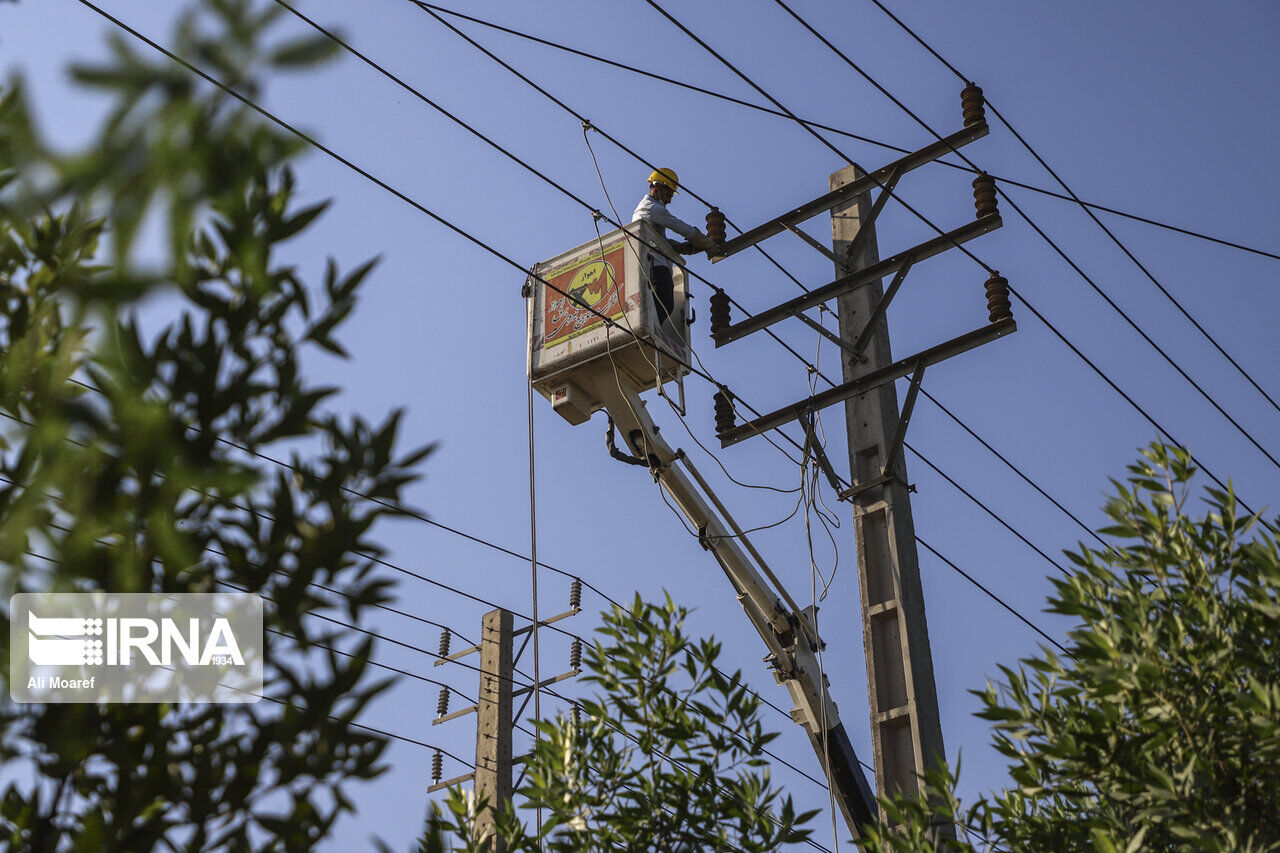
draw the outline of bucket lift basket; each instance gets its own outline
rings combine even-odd
[[[683,376],[688,372],[690,311],[688,281],[680,256],[649,222],[635,222],[534,266],[529,281],[532,291],[528,304],[528,375],[534,389],[550,400],[555,411],[575,426],[586,421],[603,405],[598,383],[605,382],[641,391],[675,382],[679,391],[679,407],[683,412]],[[662,267],[671,269],[669,297]]]

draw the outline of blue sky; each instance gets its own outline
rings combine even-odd
[[[971,79],[1082,198],[1277,253],[1274,81],[1280,78],[1280,9],[1270,2],[1007,3],[925,1],[889,6]],[[333,209],[294,250],[301,268],[316,278],[328,254],[348,266],[382,255],[344,338],[351,360],[314,359],[312,377],[344,387],[336,406],[373,417],[404,406],[408,443],[440,442],[411,498],[437,520],[526,554],[529,545],[524,316],[520,274],[323,155],[310,153],[298,169],[304,197],[335,199]],[[268,81],[265,105],[417,200],[526,265],[551,257],[594,236],[590,214],[349,56],[316,73]],[[762,651],[715,564],[673,517],[644,472],[614,463],[604,450],[602,418],[572,428],[537,400],[538,556],[619,598],[668,592],[696,610],[691,629],[723,639],[726,666],[741,667],[766,698],[786,701],[759,662]],[[648,160],[676,168],[686,183],[745,229],[821,193],[843,161],[794,124],[461,22],[461,28]],[[1157,431],[1016,302],[1017,334],[929,370],[924,387],[1087,524],[1097,528],[1106,485]],[[649,169],[592,133],[603,189],[578,122],[404,0],[362,3],[310,2],[301,7],[428,95],[599,208],[630,216]],[[1273,504],[1280,472],[1132,330],[1006,205],[1004,229],[970,244],[1100,368],[1256,509]],[[797,115],[909,149],[932,137],[768,0],[663,5]],[[1273,398],[1280,394],[1273,330],[1280,303],[1277,261],[1103,214],[1110,229]],[[1010,195],[1048,235],[1272,455],[1280,454],[1280,413],[1238,374],[1077,207],[1011,187]],[[920,555],[947,755],[963,759],[966,792],[998,784],[1002,771],[968,691],[1036,647],[1037,636],[931,555]],[[759,96],[642,2],[482,0],[448,7],[758,103]],[[1053,567],[911,454],[907,459],[917,533],[1057,638],[1070,626],[1041,612]],[[102,105],[67,85],[67,62],[101,55],[108,23],[74,0],[0,5],[0,68],[27,77],[49,138],[75,145]],[[960,128],[959,81],[867,0],[836,3],[795,0],[794,8],[939,132]],[[919,402],[907,441],[1053,558],[1085,534],[925,399]],[[530,611],[529,565],[421,523],[395,523],[381,531],[395,562],[519,611]],[[916,267],[889,313],[895,354],[905,355],[982,323],[984,271],[955,251]],[[838,569],[824,608],[832,692],[859,755],[870,757],[852,520],[842,505]],[[402,850],[420,827],[430,754],[403,742],[390,748],[391,772],[354,794],[360,815],[342,824],[328,850],[361,848],[373,832]],[[715,351],[706,336],[706,286],[695,290],[697,349],[711,372],[762,411],[806,395],[806,367],[761,335]],[[369,712],[372,724],[467,755],[474,749],[469,720],[431,727],[435,690],[406,678]],[[945,229],[969,221],[973,207],[965,173],[932,165],[902,179],[899,194]],[[695,259],[692,267],[756,311],[795,295],[795,285],[751,252],[712,266]],[[789,514],[795,498],[731,485],[666,411],[666,436],[687,449],[744,526],[767,524]],[[399,588],[401,606],[475,637],[485,607],[406,578]],[[1052,180],[996,121],[991,135],[964,152],[992,173],[1047,187]],[[754,539],[796,596],[807,596],[811,577],[800,518]],[[717,455],[740,480],[794,487],[799,471],[766,443],[751,440]],[[766,245],[807,287],[831,280],[831,263],[788,234]],[[166,44],[173,3],[102,1],[106,9]],[[891,202],[877,231],[884,257],[931,236],[927,227]],[[475,692],[475,674],[388,645],[378,658]],[[797,727],[766,709],[781,755],[814,773],[817,764]],[[688,424],[703,443],[714,448],[710,387],[691,379]],[[421,624],[380,613],[369,624],[391,638],[435,648]],[[897,156],[867,143],[832,137],[858,163],[872,169]],[[825,806],[823,791],[779,767],[774,773],[804,805]],[[541,611],[564,609],[568,581],[543,573]],[[794,321],[777,328],[809,360],[818,352],[817,336]],[[567,642],[543,634],[543,672],[567,669]],[[843,460],[841,410],[824,413],[832,458]],[[573,630],[588,632],[603,601],[588,592]],[[697,223],[706,211],[685,193],[671,210]],[[827,343],[818,363],[834,377],[838,361]],[[835,556],[820,540],[816,559],[826,572]],[[822,216],[807,226],[820,239],[830,234]],[[281,33],[306,28],[286,18]]]

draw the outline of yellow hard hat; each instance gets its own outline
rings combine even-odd
[[[674,192],[678,192],[678,177],[676,172],[670,168],[661,168],[649,174],[648,181],[651,183],[658,183],[668,187]]]

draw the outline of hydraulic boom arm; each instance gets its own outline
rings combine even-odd
[[[736,592],[738,601],[770,652],[765,659],[773,668],[777,681],[787,687],[793,702],[792,719],[806,730],[853,837],[862,837],[862,826],[875,820],[876,810],[873,795],[819,669],[816,653],[821,642],[806,612],[795,603],[683,452],[672,450],[660,436],[640,397],[624,383],[599,383],[604,406],[635,455],[645,461],[667,495],[698,533],[701,544],[715,556]]]

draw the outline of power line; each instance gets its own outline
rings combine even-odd
[[[88,0],[80,0],[80,2],[116,25],[198,76],[225,92],[279,126],[289,131],[331,157],[335,159],[422,212],[426,213],[431,217],[468,240],[523,272],[524,268],[510,258],[427,208],[380,179],[323,145],[265,109],[166,49],[157,43],[98,7]],[[498,606],[492,603],[450,585],[370,555],[362,555],[376,563],[456,593],[462,596],[490,606]],[[690,366],[691,371],[706,378],[714,384],[719,385],[714,379]],[[624,150],[630,150],[603,132],[601,133]],[[779,433],[799,449],[801,448],[789,435]],[[558,103],[563,103],[529,81],[531,85],[542,91]],[[510,550],[498,548],[511,554]],[[278,460],[270,460],[282,464]],[[751,407],[744,402],[744,406]],[[520,615],[526,619],[530,617]]]
[[[584,130],[589,124],[588,120],[581,114],[574,110],[562,101],[551,94],[541,87],[536,84],[531,80],[527,77],[519,72],[511,66],[499,58],[491,52],[484,48],[451,25],[441,19],[433,10],[438,8],[422,2],[419,0],[410,0],[413,2],[421,8],[422,8],[443,24],[456,33],[465,39],[474,46],[478,48],[488,56],[494,60],[498,62],[505,68],[522,79],[525,82],[550,99],[562,108],[570,113],[583,122],[584,126]],[[623,150],[629,153],[634,157],[641,160],[642,162],[646,162],[645,161],[632,151],[613,137],[608,134],[603,132],[596,128],[597,132],[599,132],[616,145],[617,145]],[[804,363],[811,369],[820,374],[821,372],[817,370],[817,368],[810,364],[806,361],[796,352],[780,340],[780,339],[774,338],[785,346],[791,354],[800,360]],[[992,513],[994,518],[995,517],[1005,526],[1017,535],[1021,539],[1025,542],[1028,540],[1016,531],[1005,522],[997,516]],[[378,66],[370,60],[369,60],[361,54],[357,53],[357,55],[376,68],[381,68]],[[388,74],[388,76],[400,83],[403,87],[409,88],[409,87],[393,75],[390,75],[389,72],[383,72]],[[731,65],[728,66],[750,83],[751,81],[743,75],[735,68]],[[309,20],[304,18],[306,20],[322,32],[327,33],[327,31],[317,25]],[[1061,570],[1061,566],[1058,566],[1058,564],[1046,555],[1046,560],[1047,559]],[[803,285],[796,279],[792,276],[790,276],[794,282],[798,285],[803,289]],[[975,498],[969,493],[965,490],[961,489],[962,492],[977,502]],[[834,385],[833,381],[823,375],[824,380],[828,382],[828,384]],[[727,61],[721,57],[713,51],[711,52],[715,55],[728,65]],[[545,178],[545,176],[541,176],[548,181],[554,186],[559,186],[555,182]],[[671,20],[683,29],[684,29],[679,23],[669,16],[666,16]],[[697,37],[695,36],[686,29],[685,32],[697,40]],[[290,8],[280,0],[276,0],[277,3],[279,3],[287,8]],[[709,50],[711,49],[698,39],[700,45],[701,44]],[[756,87],[759,92],[768,96],[763,90]],[[430,100],[420,95],[423,99],[429,103],[433,103]],[[835,150],[842,156],[845,156],[845,159],[850,159],[844,155],[836,149],[832,148]],[[991,511],[979,502],[980,507],[981,505],[985,509],[990,513]],[[586,202],[579,201],[585,206],[590,207]],[[931,462],[928,462],[928,460],[924,460],[932,467],[934,467]],[[776,261],[773,263],[781,269],[781,267]],[[1044,494],[1043,490],[1036,487],[1042,494]],[[1043,552],[1037,548],[1036,550],[1043,555]],[[652,4],[661,11],[661,8],[656,6],[656,4]],[[1001,457],[1003,462],[1004,461],[1008,464],[1008,462]],[[499,146],[499,150],[503,150],[505,153],[505,149],[501,149]],[[954,481],[951,481],[948,477],[948,480],[954,484]],[[781,103],[777,105],[781,108]],[[1055,505],[1058,505],[1056,501],[1054,501]],[[756,84],[752,83],[753,87]],[[944,478],[947,475],[943,474]],[[1032,545],[1033,549],[1036,546]],[[662,13],[665,15],[667,14],[664,12]],[[330,36],[336,39],[337,41],[336,37]],[[1022,475],[1024,478],[1025,480],[1025,475]],[[516,158],[519,163],[520,161]],[[790,116],[793,118],[795,116]],[[540,176],[542,174],[538,173]],[[972,433],[972,430],[969,431]],[[957,488],[960,488],[958,485]],[[339,39],[339,43],[341,43]],[[772,258],[769,259],[772,260]],[[965,428],[968,429],[968,427]]]
[[[637,161],[656,171],[659,167],[623,143],[617,138],[595,125],[582,113],[575,109],[505,61],[437,14],[432,6],[419,0],[409,0],[413,5],[417,6],[442,25],[480,51],[495,62],[583,124],[584,136],[588,130],[593,130]],[[548,181],[553,186],[569,195],[591,212],[593,216],[609,222],[616,227],[622,227],[621,223],[611,220],[600,211],[531,168],[534,173]],[[798,286],[805,289],[802,283],[797,279],[761,247],[757,246],[756,250],[792,280]],[[794,356],[802,358],[772,330],[766,330],[766,334]],[[684,191],[708,207],[712,207],[710,202],[683,183]],[[720,292],[724,290],[697,273],[689,270],[691,276]],[[387,76],[406,88],[410,87],[388,72],[383,71]],[[731,303],[749,314],[743,306],[730,296]],[[787,441],[800,450],[800,445],[788,436]],[[740,231],[732,221],[726,217],[726,223]],[[505,153],[505,149],[486,139],[492,145]],[[525,165],[520,159],[510,155],[518,163]],[[374,68],[383,69],[366,59]],[[329,32],[314,24],[323,33]],[[751,409],[750,405],[743,403],[746,408]],[[458,120],[446,112],[449,117]],[[282,4],[282,0],[275,1]]]
[[[373,630],[330,616],[312,611],[304,614],[306,615],[405,649],[440,660],[441,656],[418,646],[398,640]],[[474,704],[476,700],[472,699],[465,693],[444,682],[406,670],[369,658],[367,662],[372,666],[447,689]],[[305,645],[321,648],[346,657],[353,658],[357,656],[330,645],[325,645],[268,627],[267,632],[290,639]],[[342,720],[342,722],[382,734],[383,736],[435,749],[469,766],[474,766],[458,758],[447,751],[413,739],[365,726],[349,721]],[[474,671],[482,675],[488,675],[508,681],[519,686],[524,685],[512,676],[492,671],[456,659],[449,662]],[[820,785],[824,784],[811,775],[770,750],[761,747],[762,753],[808,779]],[[771,703],[746,684],[742,685],[765,705],[788,717],[787,713]],[[721,728],[733,737],[741,739],[741,735],[730,729],[722,722],[714,718],[707,718],[710,722]],[[247,588],[220,579],[217,583],[221,586],[243,592],[250,592]],[[57,564],[62,564],[59,560],[39,553],[28,551],[31,556]],[[546,626],[575,639],[584,640],[579,636],[555,626]],[[558,698],[579,706],[577,700],[570,700],[544,687],[544,691]],[[206,546],[205,550],[222,557],[227,558],[227,554],[211,546]],[[536,738],[536,734],[517,723],[515,727]],[[674,763],[679,763],[662,753],[654,751],[661,759]],[[50,523],[55,529],[69,533],[70,529],[54,523]],[[17,484],[0,474],[0,481],[13,486]],[[456,634],[451,627],[430,622]],[[728,677],[721,671],[713,666],[713,670],[723,677]],[[672,692],[664,685],[649,681],[665,690]],[[259,593],[254,593],[269,601],[275,600]],[[496,609],[500,606],[495,603],[485,602]],[[521,674],[518,668],[513,668],[517,674]],[[276,700],[264,695],[263,698]],[[277,569],[276,574],[284,574]]]
[[[1162,428],[1159,424],[1126,393],[1091,361],[1054,326],[1038,311],[1017,291],[1010,285],[1010,292],[1025,306],[1065,344],[1079,357],[1088,365],[1115,390],[1154,426],[1172,442],[1180,447],[1186,449],[1184,445],[1176,441],[1170,433]],[[921,119],[904,104],[900,101],[859,66],[855,63],[845,54],[832,44],[806,21],[793,11],[781,0],[775,0],[775,2],[787,11],[808,30],[844,60],[851,67],[880,90],[891,100],[919,123],[936,138],[941,139],[942,137],[930,126]],[[1212,479],[1221,487],[1225,489],[1228,486],[1207,467],[1193,456],[1191,457],[1207,475]],[[997,185],[997,189],[1000,193],[1019,213],[1033,228],[1037,228],[1034,224],[1009,197]],[[811,128],[807,128],[811,134],[818,138],[827,146],[838,152],[838,150]],[[973,255],[962,247],[959,247],[969,256],[977,260]],[[960,157],[968,162],[964,155],[956,152]],[[646,0],[657,8],[653,0]],[[1241,501],[1241,505],[1248,509],[1248,505]],[[683,29],[687,32],[689,31],[677,23]],[[1091,284],[1093,284],[1091,280],[1085,278]],[[1058,248],[1059,253],[1066,257]],[[1199,385],[1192,384],[1199,389]],[[794,119],[798,122],[804,124],[797,119]],[[1050,243],[1056,248],[1056,244]],[[698,38],[691,34],[691,37]],[[1043,237],[1044,232],[1040,232]],[[1280,463],[1276,463],[1279,468]],[[1201,394],[1205,393],[1201,390]],[[738,72],[741,77],[741,72]],[[984,268],[987,265],[983,264]],[[1236,422],[1232,421],[1233,425]],[[1267,451],[1263,450],[1264,454]],[[1097,289],[1096,285],[1093,286]],[[1214,405],[1217,405],[1215,401]]]
[[[1064,653],[1070,655],[1069,650],[1024,616],[1015,608],[963,570],[917,535],[914,540],[949,567],[983,592],[990,598]]]
[[[387,636],[378,632],[323,614],[313,612],[306,614],[322,620],[403,648],[416,653],[439,659],[439,656],[417,646]],[[954,563],[939,554],[922,541],[921,543],[956,571],[1042,636],[1061,648],[1055,641],[1004,601],[978,582],[958,568]],[[369,663],[374,666],[383,669],[421,681],[444,687],[471,701],[464,693],[443,682],[370,659]],[[361,728],[380,734],[385,737],[411,743],[431,749],[438,748],[417,740],[371,727],[348,721],[344,721],[355,727]],[[767,749],[762,749],[763,753],[772,759],[794,771],[820,786],[825,786],[822,782],[793,764]],[[480,667],[454,659],[453,663],[481,674],[486,674],[509,680],[513,683],[520,684],[515,678],[499,673],[489,672]],[[756,691],[748,686],[743,686],[765,705],[777,711],[784,716],[790,716],[783,710],[767,700]],[[272,630],[273,633],[288,637],[308,645],[320,645],[286,633]],[[350,657],[355,656],[331,646],[323,647],[338,654]],[[547,626],[576,639],[583,639],[576,635],[554,626]],[[569,700],[557,693],[548,689],[547,692],[556,697],[574,704],[579,704],[574,700]],[[724,729],[734,736],[739,736],[727,728],[722,722],[712,719],[712,722]],[[440,751],[468,766],[473,766],[445,750]],[[218,581],[221,585],[236,589],[244,589],[225,581]],[[205,549],[223,557],[227,555],[210,546]],[[33,556],[54,562],[59,562],[52,558],[31,552]],[[673,759],[660,753],[656,753],[663,759],[674,763]],[[12,481],[0,476],[0,480],[11,485],[17,485]],[[599,594],[617,605],[613,600],[603,593],[593,589]],[[66,533],[67,529],[55,524],[54,527]],[[872,768],[864,762],[860,762],[865,767],[874,772]],[[485,601],[489,606],[498,607],[495,603]],[[447,626],[440,626],[448,630],[453,630]],[[522,731],[529,733],[527,729],[520,727]],[[476,598],[468,594],[462,593],[470,598]],[[441,623],[429,623],[437,626]],[[718,674],[725,675],[717,669]],[[391,608],[394,612],[401,613]],[[814,844],[821,849],[826,849]],[[277,463],[283,465],[287,463]]]
[[[434,5],[426,3],[421,0],[409,0],[413,3],[429,13],[434,18],[459,36],[478,49],[491,59],[519,78],[527,84],[559,106],[573,116],[583,122],[584,128],[589,124],[588,120],[584,118],[582,114],[570,107],[565,103],[537,84],[496,55],[456,28],[436,15],[433,10],[448,11]],[[811,370],[817,373],[830,385],[834,386],[834,382],[819,371],[814,365],[810,363],[791,347],[771,332],[770,336],[779,343],[792,355],[803,363]],[[594,128],[599,132],[607,139],[612,142],[625,152],[629,154],[634,158],[647,165],[652,166],[652,164],[613,137],[598,128]],[[1007,465],[1014,469],[1018,474],[1030,483],[1042,494],[1049,497],[1047,493],[1041,488],[1033,483],[1029,478],[1010,463],[1004,457],[997,453],[996,455]],[[784,269],[775,261],[771,258],[769,258],[778,268],[783,270],[793,282],[803,290],[807,290],[800,281]],[[691,190],[685,189],[695,198],[701,201],[705,204],[710,204],[703,199]],[[977,434],[961,421],[960,424],[976,438],[978,438]],[[1061,509],[1063,509],[1057,501],[1049,498],[1052,502]],[[743,307],[731,298],[735,305],[741,308]],[[982,443],[990,449],[990,446],[984,440]],[[1075,517],[1068,512],[1068,516],[1075,520]],[[581,203],[589,207],[585,202],[579,202]],[[470,19],[467,15],[462,17]],[[275,0],[279,3],[283,0]],[[394,79],[394,75],[388,75]],[[322,28],[321,32],[326,32]],[[740,76],[745,76],[738,72]],[[550,182],[555,186],[555,182]],[[402,86],[407,84],[400,83]],[[953,419],[956,416],[952,415]],[[722,57],[721,61],[724,61]]]
[[[976,504],[1011,533],[1057,569],[1065,576],[1070,576],[1069,572],[1060,564],[1013,527],[983,502],[958,483],[915,449],[910,443],[904,440],[903,446],[951,485],[958,490]]]
[[[300,12],[284,0],[274,0],[277,4],[305,22],[318,32],[414,96],[586,209],[594,217],[608,222],[616,228],[623,228],[622,222],[610,218],[597,208],[508,149],[429,97],[325,27]],[[591,125],[587,119],[521,75],[508,65],[501,63],[507,68],[572,114],[582,122],[584,139],[588,130],[595,129],[615,144],[621,146],[617,140]],[[803,289],[803,284],[761,248],[757,247],[761,254]],[[790,346],[770,329],[767,334],[795,356],[801,358]],[[688,270],[689,274],[719,292],[724,292],[721,288],[695,272]],[[467,40],[496,61],[503,62],[473,41]],[[629,154],[643,162],[647,162],[636,153],[624,147]],[[467,38],[446,22],[440,21],[458,35]],[[731,302],[742,310],[746,310],[730,296]],[[707,203],[686,188],[695,198]]]
[[[403,648],[421,654],[439,659],[439,656],[417,646],[396,639],[366,628],[323,614],[313,612],[306,614],[319,619]],[[922,544],[952,568],[1038,633],[1054,644],[1058,645],[1055,641],[1001,598],[961,570],[952,562],[921,541]],[[469,701],[465,693],[458,691],[450,685],[412,672],[388,665],[370,658],[370,664],[376,667],[384,669],[425,682],[444,687],[451,690]],[[771,758],[776,761],[819,785],[825,785],[821,781],[771,751],[764,748],[763,752]],[[390,738],[412,743],[434,749],[433,746],[413,739],[354,723],[350,725],[368,729]],[[515,678],[501,674],[489,672],[480,667],[455,659],[453,663],[481,674],[486,674],[509,680],[516,684],[520,684]],[[744,685],[761,702],[784,716],[790,716],[787,712],[775,705],[756,691],[748,686]],[[273,633],[281,634],[309,645],[318,645],[287,634],[283,632],[273,631]],[[581,637],[554,626],[547,626],[576,639],[582,639]],[[234,584],[223,581],[218,581],[221,585],[236,589],[244,589]],[[719,721],[712,719],[713,722],[733,735],[738,736]],[[349,657],[353,655],[327,645],[326,648]],[[603,593],[593,589],[598,594],[620,607],[621,605]],[[210,547],[206,549],[225,558],[225,553],[219,551],[215,548]],[[37,558],[58,562],[52,558],[33,553]],[[564,700],[563,696],[548,689],[547,692],[556,697]],[[0,476],[0,481],[15,485],[12,481]],[[493,607],[499,607],[495,603],[477,599]],[[441,750],[456,760],[462,761],[446,751]],[[874,772],[872,768],[864,762],[860,762],[866,767]],[[57,525],[53,525],[59,529],[66,530]],[[660,756],[667,760],[672,760],[668,757]],[[566,700],[577,704],[575,700]],[[448,626],[440,626],[450,630]],[[723,676],[723,672],[715,670]],[[468,762],[461,762],[470,766]],[[528,731],[522,727],[522,731]]]
[[[1161,432],[1177,443],[1170,433],[1162,428],[1161,428],[1159,424],[1140,407],[1136,403],[1135,401],[1124,392],[1108,377],[1104,374],[1090,361],[1086,358],[1084,358],[1083,353],[1079,351],[1076,347],[1067,340],[1064,335],[1060,332],[1054,327],[1048,323],[1047,319],[1042,316],[1035,308],[1028,303],[1025,298],[1015,291],[1015,294],[1024,305],[1027,305],[1037,317],[1039,319],[1047,326],[1074,352],[1083,359],[1092,368],[1115,390],[1120,393],[1122,397],[1137,409],[1149,421]],[[541,87],[536,84],[526,76],[522,74],[488,50],[476,42],[464,33],[459,30],[441,19],[433,13],[433,17],[434,17],[443,24],[448,27],[457,34],[462,37],[474,46],[483,52],[492,59],[517,76],[529,85],[534,88],[546,97],[550,99],[558,105],[573,115],[581,120],[585,121],[582,116],[567,105]],[[1042,488],[1036,484],[1024,473],[1011,463],[1001,454],[995,451],[986,441],[981,439],[975,432],[961,421],[953,414],[947,409],[947,414],[954,419],[967,431],[976,438],[986,447],[994,453],[1002,462],[1008,466],[1013,470],[1023,479],[1029,483],[1034,488],[1048,499],[1057,507],[1070,517],[1074,521],[1096,538],[1096,534],[1093,533],[1087,526],[1083,525],[1076,516],[1068,511],[1056,500],[1049,496],[1047,492]],[[647,162],[642,158],[630,149],[623,145],[615,139],[607,134],[600,131],[604,136],[616,145],[622,150],[630,154],[637,159],[641,160],[641,162]],[[421,8],[422,8],[426,11],[431,12],[432,9],[438,9],[441,7],[435,7],[425,3],[421,2],[421,0],[410,0],[413,2]],[[1202,469],[1221,486],[1226,487],[1205,465],[1201,465]],[[803,362],[807,364],[803,358],[791,348],[787,347],[788,351],[794,356]],[[799,284],[803,290],[803,285],[792,276],[791,275],[792,280],[794,280],[798,286]],[[999,521],[1007,527],[1010,526],[997,516],[996,516]],[[1060,570],[1061,568],[1055,561],[1046,557],[1052,563],[1056,566],[1058,566]],[[1027,540],[1015,531],[1013,532],[1026,542]],[[824,380],[831,384],[831,380],[823,375]],[[884,89],[886,96],[887,94],[891,99],[893,96]],[[691,191],[690,192],[695,198],[699,198],[696,194]],[[745,79],[745,75],[742,75],[741,72],[736,72]],[[930,396],[930,399],[937,403],[936,399],[935,399]],[[763,92],[757,85],[757,90]],[[809,365],[810,368],[817,370],[811,365]],[[977,167],[973,167],[973,170],[977,171]],[[925,460],[927,464],[930,464],[933,468],[932,464]],[[908,109],[904,106],[906,105],[901,105],[904,109]],[[983,508],[990,512],[984,505]],[[1247,508],[1247,504],[1241,503]],[[678,22],[675,22],[673,18],[672,20],[678,25]],[[790,116],[794,119],[794,115]],[[838,149],[836,153],[840,153]],[[968,496],[972,498],[972,494]],[[966,491],[965,493],[967,496],[968,494]],[[706,204],[705,200],[702,201]],[[1021,212],[1020,208],[1019,210],[1020,214]],[[936,132],[934,135],[937,136]],[[660,12],[662,10],[659,8]],[[671,16],[666,16],[669,18]],[[690,33],[691,37],[693,35]],[[733,69],[736,71],[738,69]],[[1100,543],[1102,541],[1099,539]],[[754,82],[752,85],[754,86]],[[767,95],[767,93],[763,93]],[[688,32],[687,30],[684,31]]]
[[[413,744],[437,751],[468,767],[475,767],[471,763],[440,747],[402,735],[355,722],[338,716],[326,715],[327,719],[377,734],[385,738]],[[450,685],[423,676],[381,663],[370,658],[366,661],[371,665],[417,679],[453,689]],[[319,645],[287,633],[273,629],[267,628],[268,632],[300,642],[306,645]],[[59,565],[64,565],[61,560],[29,550],[25,552],[30,556]],[[260,698],[287,707],[298,707],[282,699],[264,694],[254,694]],[[324,646],[326,650],[348,657],[356,656],[330,646]],[[218,584],[235,589],[243,589],[233,584],[219,581]],[[350,628],[356,627],[337,620],[331,620]],[[389,639],[375,634],[380,639]],[[460,696],[466,696],[455,690]],[[319,614],[307,613],[313,616]]]
[[[919,392],[1003,463],[1074,522],[1087,534],[1091,536],[1103,547],[1107,547],[1107,543],[1074,514],[1049,494],[1020,469],[974,431],[948,408],[921,386]]]
[[[197,74],[284,128],[293,132],[319,149],[328,154],[432,217],[477,245],[523,271],[521,267],[509,258],[466,232],[450,223],[355,165],[295,129],[275,116],[174,55],[157,44],[85,0],[81,0],[82,3],[181,64],[193,73]],[[483,600],[450,586],[378,559],[381,564],[399,571],[403,571],[428,582],[450,589],[460,594],[478,601]]]
[[[425,2],[421,4],[444,14],[596,62],[778,117],[789,118],[785,112],[615,60],[451,9]],[[1079,201],[1071,196],[1043,187],[1025,183],[993,173],[986,173],[1000,182],[1060,200],[1082,205],[1103,212],[1181,234],[1280,261],[1279,254],[1213,236],[1093,202]],[[868,144],[900,153],[911,153],[910,149],[868,137],[802,117],[803,124]],[[940,159],[933,162],[973,174],[982,171],[973,167]]]
[[[636,335],[599,311],[582,303],[560,288],[531,272],[508,255],[462,228],[335,151],[263,107],[97,6],[89,0],[78,0],[85,6],[252,110],[391,194],[479,248],[570,300],[577,306],[597,317],[607,326],[633,339],[639,344],[660,352],[659,344]],[[719,390],[726,387],[707,372],[667,352],[667,357],[691,373],[707,381]],[[803,446],[779,427],[775,431],[799,451]],[[738,395],[734,399],[757,416],[761,413]]]
[[[1280,462],[1247,430],[1240,424],[1197,382],[1126,312],[1071,258],[997,185],[999,193],[1041,238],[1123,319],[1235,428],[1279,470]],[[943,139],[940,134],[824,36],[806,20],[792,9],[784,0],[773,0],[778,5],[846,63],[937,139]],[[1086,212],[1125,252],[1167,297],[1174,298],[1168,292],[1114,235],[1085,207]],[[1279,412],[1280,408],[1228,354],[1228,358]],[[1174,303],[1223,354],[1227,355],[1220,345],[1174,300]],[[1020,140],[1070,194],[1069,189],[1028,144],[1018,136]],[[814,130],[809,129],[810,133],[834,150],[839,151]],[[976,167],[964,154],[953,149],[960,158],[970,165]],[[657,9],[655,0],[646,0]],[[1079,202],[1072,192],[1073,200]],[[1010,129],[1017,136],[1016,130]]]
[[[1053,193],[1056,197],[1072,201],[1087,210],[1091,208],[1123,216],[1187,235],[1197,237],[1244,251],[1280,260],[1280,255],[1209,236],[1135,215],[1122,213],[1102,206],[1081,201],[1078,197],[997,109],[987,101],[996,116],[1015,137],[1055,179],[1068,195],[1064,196]],[[900,19],[879,0],[870,1],[958,78],[966,83],[970,82],[967,77]],[[1120,245],[1118,240],[1108,231],[1108,235]],[[1108,230],[1099,222],[1100,227],[1106,232]],[[1137,259],[1130,256],[1137,264]],[[1157,283],[1162,291],[1165,289]],[[1198,329],[1200,324],[1196,323]]]
[[[857,165],[851,158],[815,130],[807,125],[775,98],[667,11],[654,0],[645,0],[648,4],[696,43],[782,111],[798,125],[850,165]],[[895,192],[893,197],[907,210],[942,236],[946,236],[946,232],[904,200],[901,195]],[[994,275],[996,271],[984,262],[965,246],[951,239],[955,247],[988,272]],[[878,180],[871,178],[883,191],[884,187]]]

